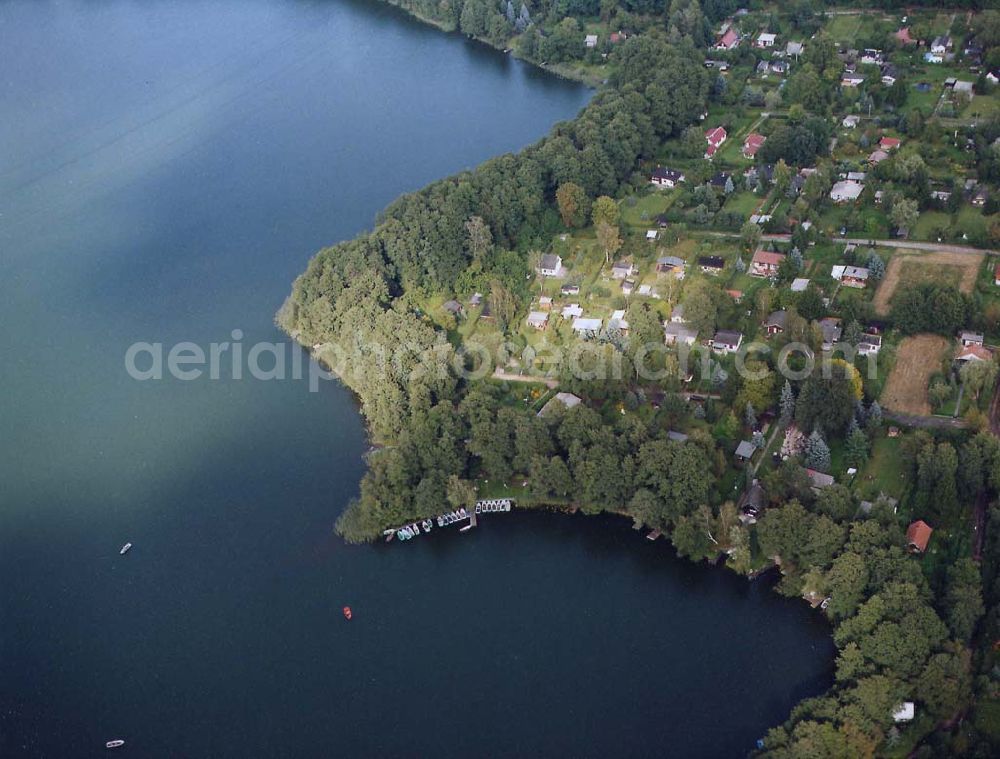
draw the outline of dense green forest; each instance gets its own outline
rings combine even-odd
[[[575,121],[557,125],[548,137],[519,153],[490,160],[474,170],[433,184],[421,191],[402,197],[385,211],[373,232],[320,252],[297,281],[278,321],[308,344],[331,343],[351,357],[340,377],[361,397],[365,416],[376,439],[392,439],[406,424],[412,409],[423,410],[439,402],[456,400],[456,382],[444,372],[411,372],[424,355],[434,354],[437,365],[449,365],[453,357],[444,336],[413,316],[412,299],[421,293],[461,290],[491,293],[498,304],[524,298],[530,249],[561,227],[554,196],[559,185],[576,184],[590,197],[611,193],[637,169],[640,159],[651,154],[660,140],[677,134],[703,112],[708,92],[707,75],[694,48],[672,46],[661,40],[643,37],[630,39],[616,52],[616,79],[598,93]],[[398,359],[388,372],[377,371],[382,354],[372,348],[378,345]],[[474,241],[466,228],[473,216],[486,224],[482,235]]]

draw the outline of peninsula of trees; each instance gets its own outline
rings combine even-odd
[[[995,187],[1000,177],[999,12],[937,13],[933,3],[893,3],[824,16],[824,3],[755,4],[744,10],[728,0],[517,2],[394,2],[434,22],[583,79],[604,82],[585,109],[536,144],[400,198],[382,213],[372,231],[317,253],[278,314],[278,324],[329,364],[360,400],[375,448],[358,497],[337,521],[342,536],[356,542],[485,497],[517,497],[519,505],[619,513],[666,534],[679,554],[749,574],[778,566],[781,593],[807,600],[829,619],[839,652],[832,690],[802,703],[763,739],[762,754],[778,757],[996,755],[1000,749],[1000,666],[992,643],[1000,639],[1000,450],[993,344],[1000,343],[1000,270],[985,252],[1000,239]],[[742,355],[747,343],[768,348]]]

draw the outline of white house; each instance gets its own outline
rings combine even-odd
[[[585,46],[588,48],[596,48],[598,41],[598,36],[593,34],[585,36]]]
[[[603,323],[602,319],[598,318],[589,318],[577,317],[572,324],[572,330],[578,333],[596,333],[600,331]]]
[[[866,267],[844,266],[839,278],[839,281],[845,286],[861,289],[864,289],[867,285],[870,273]],[[841,267],[834,267],[835,269]]]
[[[797,57],[802,54],[804,47],[802,42],[789,41],[786,46],[786,55],[790,57]]]
[[[881,348],[881,335],[865,334],[862,337],[857,346],[858,354],[864,356],[878,354]]]
[[[760,33],[754,45],[759,48],[771,48],[774,46],[777,34],[767,33]]]
[[[915,707],[914,702],[907,701],[896,707],[893,713],[893,719],[896,723],[913,721],[915,714]]]
[[[712,342],[712,347],[715,352],[722,353],[732,353],[738,351],[743,342],[743,335],[741,332],[726,330],[718,330],[715,335]]]
[[[686,324],[669,321],[664,323],[665,340],[666,344],[671,345],[678,344],[693,345],[697,339],[697,330]]]
[[[857,127],[859,123],[860,117],[856,115],[848,115],[843,118],[842,122],[842,126],[846,128],[853,129]]]
[[[630,326],[625,318],[625,310],[623,309],[613,311],[613,312],[608,324],[608,329],[615,329],[626,334]]]
[[[549,315],[547,312],[541,311],[531,311],[527,318],[527,324],[537,330],[542,330],[546,329],[548,323]]]
[[[934,54],[944,55],[952,48],[952,42],[950,37],[946,36],[937,36],[932,42],[930,48],[930,52]]]
[[[835,202],[839,203],[857,200],[860,195],[864,191],[865,185],[859,182],[849,181],[839,181],[833,185],[830,194],[830,198]]]
[[[561,277],[564,271],[561,256],[553,254],[547,254],[542,256],[537,270],[540,275],[551,277]]]
[[[636,273],[637,269],[631,262],[619,261],[612,266],[612,277],[615,279],[624,279]]]
[[[567,320],[570,319],[574,319],[583,315],[583,308],[578,304],[570,304],[562,308],[561,314],[562,318]]]

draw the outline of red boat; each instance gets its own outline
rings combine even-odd
[[[350,607],[349,606],[345,606],[344,608],[343,606],[343,613],[345,617],[348,621],[352,619],[352,611]]]

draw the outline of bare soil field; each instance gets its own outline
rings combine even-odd
[[[888,313],[892,297],[900,286],[907,287],[932,282],[951,284],[956,286],[965,293],[972,293],[984,254],[980,253],[923,253],[911,251],[897,250],[887,265],[886,273],[874,297],[873,304],[877,313],[883,315]]]
[[[942,358],[951,348],[951,341],[944,337],[936,335],[923,334],[905,338],[897,349],[896,360],[881,396],[880,403],[886,409],[905,414],[926,416],[931,414],[931,408],[928,398],[928,383],[931,376],[940,369]]]

